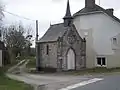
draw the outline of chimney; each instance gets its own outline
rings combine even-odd
[[[112,8],[108,9],[106,9],[106,11],[109,15],[113,15],[114,11],[114,9]]]
[[[95,0],[85,0],[85,8],[94,8],[95,6]]]

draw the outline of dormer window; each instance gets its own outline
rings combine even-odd
[[[113,40],[113,44],[117,44],[117,38],[113,38],[112,42]]]
[[[88,32],[84,32],[84,36],[88,36]]]

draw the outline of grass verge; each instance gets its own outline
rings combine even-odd
[[[113,68],[109,69],[105,68],[94,68],[92,69],[86,69],[74,71],[68,71],[56,72],[57,75],[58,74],[71,75],[94,75],[99,74],[97,75],[104,74],[108,74],[117,73],[115,72],[120,73],[120,68]],[[41,74],[50,73],[50,72],[44,72],[40,71],[42,72],[37,72],[36,69],[31,70],[33,69],[31,69],[29,72],[29,73],[36,74]],[[52,73],[53,73],[52,71],[51,74]],[[55,72],[54,72],[54,73],[55,73]]]
[[[114,72],[120,72],[120,68],[110,68],[109,70],[108,68],[101,68],[101,67],[100,68],[92,68],[92,69],[82,69],[82,70],[77,70],[77,71],[63,71],[63,72],[61,72],[61,74],[72,74],[72,75],[88,75],[88,74],[114,73]],[[30,70],[29,73],[34,73],[34,74],[37,74],[38,73],[39,74],[39,73],[45,73],[45,72],[37,72],[35,68],[36,66],[35,65],[36,65],[36,61],[34,57],[29,57],[30,60],[30,62],[27,64],[27,68],[29,68]],[[31,69],[30,69],[31,68]],[[52,72],[51,73],[52,73]]]
[[[85,69],[77,71],[74,71],[62,72],[66,74],[81,75],[87,75],[100,74],[106,74],[111,73],[120,72],[120,68],[109,68],[111,69],[105,68],[94,68],[90,69]]]
[[[28,68],[35,68],[36,66],[36,61],[35,57],[28,57],[30,58],[26,58],[30,60],[26,66]]]
[[[33,90],[33,87],[32,86],[19,81],[13,80],[9,78],[5,75],[6,70],[8,69],[9,65],[7,67],[1,68],[0,69],[0,90]],[[11,65],[10,64],[10,66],[11,66]]]

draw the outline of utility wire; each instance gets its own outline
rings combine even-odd
[[[4,11],[6,10],[2,11],[5,12],[9,14],[23,19],[28,20],[35,22],[37,20],[33,20],[29,18],[26,18],[26,17],[15,14],[8,11]],[[52,25],[50,21],[50,27]],[[41,23],[39,22],[38,22],[39,24]]]
[[[30,20],[35,22],[37,20],[33,20],[29,18],[26,18],[26,17],[15,14],[4,10],[3,12],[5,12],[12,15],[26,20]]]
[[[23,19],[28,20],[35,22],[37,20],[33,20],[29,18],[26,18],[26,17],[15,14],[8,11],[4,11],[6,10],[2,11],[12,15]],[[41,23],[39,22],[38,22],[39,24]]]
[[[29,18],[27,18],[23,16],[18,15],[5,10],[2,12],[5,12],[9,14],[23,19],[28,20],[35,22],[37,20],[33,20]],[[50,21],[50,25],[53,25],[51,23]],[[41,23],[39,22],[38,22],[39,24]]]

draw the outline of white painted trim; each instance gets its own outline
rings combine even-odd
[[[107,59],[105,55],[97,55],[95,58],[95,67],[107,67]],[[106,65],[102,65],[102,66],[97,64],[97,57],[102,57],[100,58],[105,57],[105,59]]]
[[[70,70],[74,70],[75,68],[75,53],[73,49],[71,48],[70,48],[67,53],[67,69]],[[72,60],[71,60],[69,55],[70,53],[68,52],[72,52],[73,57],[70,57],[74,59]],[[72,67],[71,65],[72,63]],[[68,58],[68,56],[69,56],[69,57]],[[69,61],[69,59],[70,59],[70,60]],[[70,65],[69,66],[69,64],[70,64]],[[71,67],[70,68],[70,66],[71,66]]]

